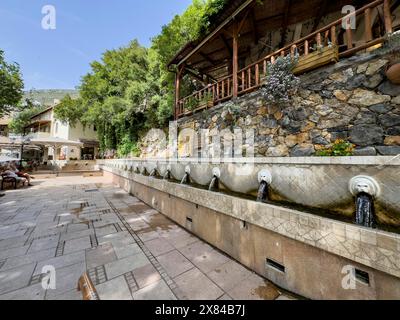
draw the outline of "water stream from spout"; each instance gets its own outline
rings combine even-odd
[[[170,172],[171,171],[167,170],[163,178],[165,180],[169,180],[171,176],[170,177]]]
[[[362,226],[370,228],[373,228],[375,224],[375,220],[374,207],[373,197],[366,193],[361,193],[357,195],[356,202],[356,224]]]
[[[186,173],[181,182],[181,184],[190,184],[190,177],[189,173]]]
[[[219,180],[217,176],[214,176],[209,186],[209,191],[217,191],[219,188]]]
[[[268,192],[269,186],[267,182],[266,181],[262,181],[260,184],[258,192],[257,201],[258,202],[264,202],[268,201]]]
[[[153,169],[150,174],[150,177],[155,177],[157,174],[157,170],[155,169]]]

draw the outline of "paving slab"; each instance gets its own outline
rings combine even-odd
[[[133,300],[133,298],[124,277],[120,276],[97,286],[96,287],[97,292],[99,296],[100,300]]]
[[[90,269],[110,263],[117,260],[117,255],[116,255],[113,247],[112,244],[103,244],[103,245],[96,247],[98,248],[91,249],[87,249],[86,252],[86,258],[87,268]]]
[[[81,251],[77,252],[76,252],[69,254],[42,261],[40,261],[37,265],[35,269],[34,275],[38,275],[42,273],[43,267],[47,266],[51,266],[57,269],[55,270],[60,269],[80,263],[85,263],[85,252]]]
[[[51,258],[55,256],[56,250],[56,248],[53,248],[45,250],[28,254],[21,256],[9,258],[6,261],[0,271],[3,271],[22,266],[36,262],[43,261]]]
[[[175,250],[160,256],[156,258],[164,268],[168,275],[172,278],[174,278],[179,275],[195,267],[191,262],[178,251],[176,250]]]
[[[41,283],[35,285],[27,287],[17,290],[11,292],[3,295],[0,295],[0,300],[44,300],[46,292],[43,288]]]
[[[130,256],[135,255],[142,252],[142,251],[139,246],[135,243],[130,244],[125,246],[115,246],[114,250],[118,259],[122,259]]]
[[[149,264],[145,265],[145,266],[138,268],[134,270],[133,271],[134,276],[139,288],[143,288],[145,287],[161,280],[161,276],[157,270],[155,269],[153,265]]]
[[[220,287],[225,291],[227,291],[233,288],[240,283],[246,280],[251,274],[247,269],[238,263],[234,261],[230,261],[218,267],[209,273],[208,272],[208,277],[216,283]]]
[[[166,253],[174,250],[174,247],[169,244],[168,242],[164,241],[161,239],[155,239],[144,243],[146,246],[151,252],[154,256],[158,256],[162,255]]]
[[[73,253],[71,252],[81,251],[92,247],[91,243],[90,238],[89,236],[85,236],[85,237],[77,239],[69,240],[65,242],[64,253],[64,254]]]
[[[253,274],[233,288],[226,292],[235,300],[274,300],[280,296],[280,292],[276,286],[257,275]]]
[[[215,300],[224,295],[224,292],[204,274],[203,274],[199,269],[195,268],[175,278],[175,282],[188,298],[190,300]]]
[[[151,263],[143,253],[140,253],[135,255],[127,257],[105,265],[106,272],[108,279],[112,279],[146,265]]]
[[[27,265],[0,272],[0,295],[6,293],[14,291],[28,286],[30,282],[33,271],[37,263],[32,263]]]
[[[198,268],[205,273],[207,273],[228,262],[231,259],[224,255],[203,242],[195,242],[195,243],[187,246],[179,250],[182,254],[186,257]]]
[[[145,287],[134,293],[133,292],[133,296],[134,300],[177,300],[176,296],[173,293],[163,280],[160,280],[160,281]]]

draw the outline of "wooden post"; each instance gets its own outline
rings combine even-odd
[[[180,87],[179,75],[178,77],[179,72],[178,71],[175,75],[175,120],[178,120],[179,106],[179,85]]]
[[[346,35],[347,45],[347,49],[352,49],[353,47],[353,41],[352,30],[350,26],[351,25],[350,22],[349,22],[346,29]]]
[[[180,91],[181,77],[185,67],[183,65],[182,67],[178,67],[178,70],[176,74],[175,83],[175,120],[177,120],[179,116],[179,109]]]
[[[233,56],[232,60],[233,64],[232,63],[233,83],[233,98],[237,98],[238,94],[238,25],[236,21],[234,21],[233,26]]]
[[[309,52],[309,41],[307,40],[305,40],[304,45],[304,55],[307,56],[308,56]]]
[[[256,86],[260,85],[259,84],[260,77],[259,72],[259,64],[257,63],[255,67],[255,76]]]
[[[373,37],[372,32],[371,11],[370,7],[365,10],[365,41],[368,42],[372,41]]]
[[[337,44],[336,27],[337,26],[332,26],[331,29],[330,34],[331,32],[331,42],[333,46],[336,46]]]
[[[292,45],[291,48],[290,54],[293,59],[294,57],[296,52],[297,46],[296,45]]]
[[[316,37],[317,46],[319,49],[322,45],[321,33],[318,33]]]
[[[389,33],[387,34],[393,33],[392,20],[392,18],[390,8],[390,0],[384,0],[384,17],[386,33]]]

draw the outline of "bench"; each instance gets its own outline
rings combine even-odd
[[[18,178],[8,176],[7,174],[1,174],[1,190],[4,190],[4,185],[7,183],[11,183],[11,185],[15,188],[13,189],[17,189],[19,181],[20,182],[22,182],[24,186],[26,179],[24,178],[16,177]]]

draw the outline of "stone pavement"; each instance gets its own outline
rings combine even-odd
[[[33,188],[6,192],[6,196],[0,199],[0,299],[81,300],[82,296],[77,287],[80,276],[87,271],[93,282],[101,300],[132,300],[219,299],[289,299],[283,294],[274,285],[248,270],[233,260],[186,231],[164,216],[110,183],[103,177],[88,178],[76,177],[64,177],[50,180],[35,180]],[[41,285],[46,266],[53,266],[56,271],[56,288],[44,290]]]

